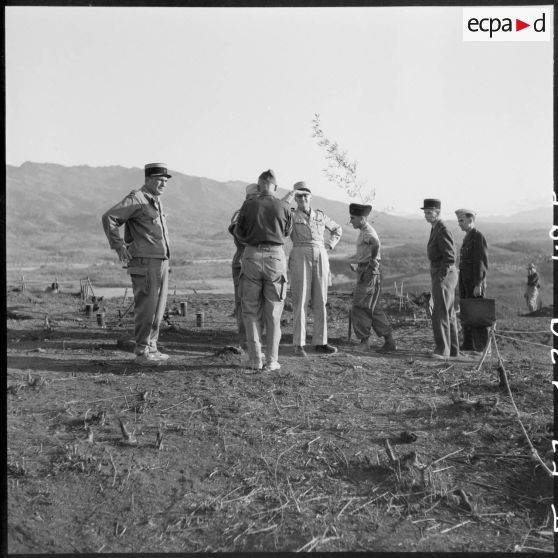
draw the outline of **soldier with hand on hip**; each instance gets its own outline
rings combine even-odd
[[[165,312],[168,289],[169,260],[170,256],[169,237],[165,214],[160,199],[165,189],[167,181],[171,176],[167,171],[167,165],[163,163],[151,163],[144,166],[145,183],[140,189],[134,190],[120,202],[107,211],[102,217],[102,224],[111,248],[116,251],[121,262],[127,264],[127,272],[131,277],[134,296],[134,308],[135,324],[134,328],[136,363],[143,366],[155,366],[167,360],[169,356],[160,352],[157,346],[160,324]],[[124,239],[120,233],[120,226],[124,226]]]
[[[297,182],[293,188],[294,196],[297,206],[293,211],[293,229],[291,235],[293,247],[289,257],[289,266],[291,289],[293,301],[293,341],[296,356],[306,356],[305,346],[306,342],[306,316],[307,308],[311,300],[314,323],[312,343],[318,353],[334,353],[338,350],[328,343],[326,306],[329,281],[329,261],[327,250],[332,250],[341,238],[342,228],[322,211],[311,209],[311,191],[305,182]],[[327,229],[329,238],[324,242],[324,234]]]

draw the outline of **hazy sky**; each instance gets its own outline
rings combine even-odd
[[[6,136],[7,163],[15,166],[27,161],[73,165],[142,167],[144,163],[163,160],[175,171],[220,180],[255,181],[262,170],[274,168],[281,186],[287,187],[304,178],[316,195],[352,202],[342,189],[326,180],[324,153],[312,136],[312,118],[319,112],[324,133],[348,152],[348,159],[359,161],[358,176],[376,189],[375,209],[391,208],[396,212],[417,212],[424,197],[440,197],[447,211],[470,205],[481,214],[509,214],[517,210],[551,203],[553,119],[552,42],[463,42],[463,8],[457,7],[315,8],[168,8],[6,7]]]

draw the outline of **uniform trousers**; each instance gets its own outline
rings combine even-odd
[[[462,322],[463,339],[462,350],[483,351],[488,342],[489,336],[489,331],[487,327],[472,327]],[[474,281],[467,269],[460,269],[459,274],[459,299],[474,298]],[[480,298],[484,298],[485,282],[481,283],[481,294]]]
[[[242,312],[246,333],[249,358],[253,362],[259,362],[261,353],[261,321],[266,327],[266,360],[268,364],[278,361],[279,342],[281,337],[280,320],[286,295],[287,285],[287,270],[286,259],[283,246],[267,245],[260,245],[254,246],[246,245],[242,258],[242,269],[240,279],[240,292]]]
[[[454,306],[455,298],[455,291],[458,279],[458,275],[454,266],[451,266],[446,276],[442,278],[440,269],[431,267],[432,294],[433,306],[431,318],[435,344],[435,353],[444,356],[459,356],[459,347],[458,332],[456,314]]]
[[[526,300],[527,307],[529,312],[535,312],[538,308],[537,300],[538,298],[538,288],[534,286],[527,286],[526,291],[524,296]]]
[[[293,345],[304,346],[306,343],[306,312],[311,299],[312,313],[314,319],[312,345],[327,345],[327,328],[326,307],[329,276],[329,259],[323,243],[308,243],[299,245],[294,244],[289,259],[289,266],[291,290],[293,301]]]
[[[131,276],[134,296],[134,313],[135,325],[134,329],[136,354],[143,354],[146,349],[151,352],[157,351],[160,324],[165,313],[168,290],[168,277],[169,263],[168,259],[152,258],[133,258],[128,265],[128,274]]]
[[[237,328],[239,337],[239,341],[241,344],[246,342],[246,332],[242,315],[241,300],[239,291],[240,285],[241,266],[239,262],[239,265],[232,265],[232,273],[234,289],[234,311],[237,324]]]
[[[367,268],[358,267],[357,272],[357,281],[353,295],[353,302],[351,310],[351,319],[353,328],[357,337],[362,340],[366,339],[370,336],[372,328],[378,337],[384,337],[391,333],[392,329],[385,313],[379,305],[379,301],[381,286],[381,281],[379,272],[374,272]]]

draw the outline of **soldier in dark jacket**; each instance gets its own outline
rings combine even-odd
[[[231,263],[234,289],[234,312],[237,323],[239,342],[243,348],[247,348],[246,336],[246,332],[243,320],[241,306],[241,299],[239,290],[241,269],[241,260],[245,245],[234,236],[234,232],[240,211],[241,210],[237,210],[232,217],[228,230],[233,236],[236,250]],[[246,188],[246,200],[254,198],[258,195],[258,184],[249,184]]]
[[[127,272],[131,277],[134,295],[135,339],[136,363],[143,366],[152,366],[160,364],[168,359],[169,355],[160,352],[157,347],[160,323],[164,315],[167,297],[170,250],[166,217],[160,198],[165,189],[167,181],[170,177],[165,163],[151,163],[144,166],[145,183],[140,189],[132,191],[128,196],[103,214],[102,223],[111,248],[116,251],[121,262],[126,264]],[[124,238],[121,237],[120,229],[124,225]]]
[[[423,208],[426,221],[432,225],[431,232],[427,247],[427,255],[430,262],[433,307],[432,312],[432,323],[435,345],[434,351],[429,355],[433,358],[442,359],[459,356],[459,347],[456,315],[454,306],[457,281],[457,271],[455,265],[455,246],[452,234],[440,218],[441,204],[440,199],[425,199]]]
[[[459,209],[455,211],[458,221],[459,227],[466,233],[461,247],[459,263],[459,299],[476,298],[484,298],[486,293],[486,280],[488,265],[488,256],[487,243],[481,232],[475,228],[475,212],[469,209]],[[460,349],[464,351],[473,351],[482,352],[488,342],[488,331],[487,327],[477,328],[462,324],[463,336],[463,342]]]

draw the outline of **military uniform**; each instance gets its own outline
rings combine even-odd
[[[287,289],[287,268],[284,244],[292,229],[292,216],[288,205],[271,194],[262,193],[256,198],[245,201],[239,212],[234,234],[245,247],[241,259],[240,290],[241,304],[247,340],[250,367],[261,370],[261,331],[260,318],[264,320],[267,338],[266,357],[266,364],[270,369],[275,370],[280,367],[278,363],[278,352],[281,335],[280,321]],[[266,171],[260,175],[260,180],[276,185],[275,177],[272,171]]]
[[[385,313],[379,304],[379,300],[381,288],[380,265],[380,241],[375,229],[367,222],[360,232],[357,241],[357,279],[353,297],[351,316],[353,328],[357,337],[362,340],[368,339],[372,328],[378,337],[391,335],[392,329]]]
[[[455,291],[458,279],[457,271],[455,266],[456,252],[453,236],[442,220],[438,219],[433,223],[427,246],[427,256],[430,262],[431,285],[433,306],[431,318],[435,344],[434,354],[442,357],[459,356],[459,345],[456,315],[454,306],[455,300]],[[440,209],[439,200],[434,200],[438,207],[426,205],[432,200],[425,200],[425,209]]]
[[[168,289],[168,276],[170,252],[169,237],[165,213],[159,198],[148,191],[145,185],[141,188],[133,191],[120,202],[103,214],[102,219],[103,227],[111,248],[117,250],[127,246],[131,258],[128,262],[127,272],[131,277],[134,295],[135,337],[135,351],[138,356],[147,353],[158,353],[157,345],[159,334],[159,327],[165,311]],[[160,176],[170,177],[166,172],[166,168],[162,163],[146,165],[146,177],[159,176],[150,172],[161,172]],[[120,236],[119,228],[124,224],[124,239]]]
[[[361,344],[368,346],[368,341],[373,329],[378,337],[384,337],[386,341],[380,352],[390,352],[396,349],[395,342],[392,336],[392,329],[385,313],[379,305],[379,300],[381,288],[380,264],[381,258],[381,251],[380,240],[375,230],[369,223],[362,219],[358,219],[369,215],[372,209],[370,205],[350,204],[349,210],[353,227],[360,229],[356,247],[357,264],[356,268],[357,276],[356,284],[353,294],[353,301],[351,311],[351,318],[352,326],[357,337],[361,340]],[[354,217],[357,221],[353,222]]]
[[[474,289],[479,286],[480,290],[479,298],[484,298],[486,291],[486,280],[488,265],[488,256],[487,243],[482,233],[473,227],[465,235],[460,251],[458,289],[460,299],[475,298]],[[462,324],[463,338],[462,350],[483,351],[488,341],[488,331],[487,327],[477,328]]]
[[[245,246],[234,234],[234,232],[240,211],[238,209],[233,215],[228,230],[233,236],[234,242],[236,249],[231,263],[234,292],[234,312],[237,323],[237,328],[239,337],[239,341],[242,345],[246,345],[246,332],[242,315],[241,300],[239,289],[240,284],[241,266],[241,261]],[[246,199],[257,195],[257,184],[251,184],[246,187]]]
[[[327,248],[333,249],[341,238],[342,228],[322,211],[310,209],[308,214],[300,209],[293,209],[293,229],[291,235],[293,246],[289,258],[289,276],[293,301],[293,344],[302,347],[306,344],[306,310],[311,299],[314,323],[313,330],[312,344],[318,346],[327,345],[327,324],[326,311],[327,293],[329,282],[329,260],[324,240],[324,236],[326,229],[330,232]]]
[[[535,268],[532,264],[528,268],[527,285],[524,297],[526,298],[527,307],[529,312],[533,312],[537,310],[538,306],[537,302],[540,286],[539,280],[539,276]]]

